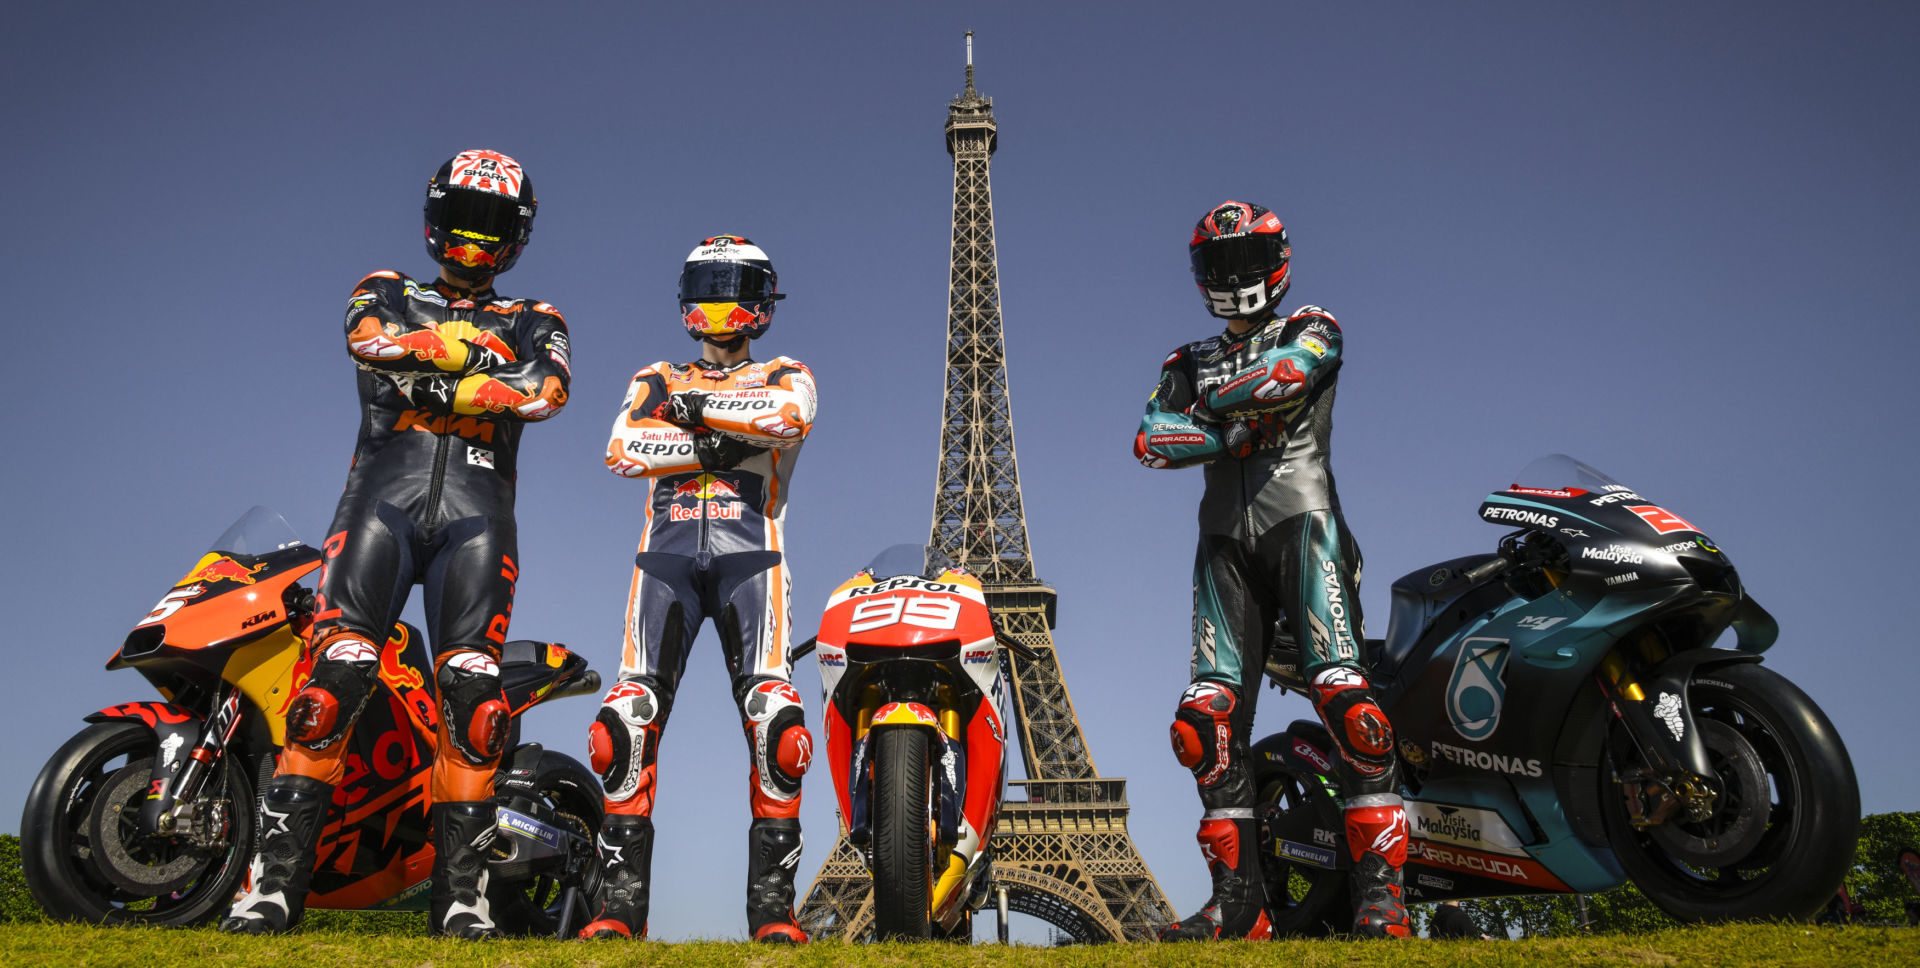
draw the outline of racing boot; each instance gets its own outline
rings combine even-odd
[[[1209,816],[1202,820],[1197,837],[1212,876],[1213,893],[1201,910],[1188,918],[1161,929],[1161,941],[1236,939],[1263,940],[1273,935],[1265,904],[1264,885],[1258,859],[1256,830],[1251,809],[1209,811]],[[1215,814],[1243,814],[1245,816],[1211,816]]]
[[[1372,794],[1353,797],[1344,810],[1345,835],[1353,865],[1349,877],[1355,912],[1353,932],[1358,937],[1411,937],[1412,927],[1402,898],[1403,866],[1407,856],[1408,826],[1401,797],[1394,794]]]
[[[318,838],[330,810],[334,787],[320,780],[293,774],[272,777],[264,793],[259,815],[260,842],[249,872],[250,887],[218,927],[225,933],[270,934],[288,931],[301,921],[314,865]]]
[[[430,904],[430,928],[433,934],[472,940],[502,937],[503,933],[491,920],[487,894],[489,879],[488,848],[496,837],[496,809],[490,802],[434,803],[430,812],[435,851]]]
[[[749,862],[746,911],[750,936],[755,942],[807,944],[809,937],[799,926],[792,912],[792,904],[795,896],[794,877],[803,844],[799,820],[795,818],[755,818],[751,823],[749,833]]]
[[[655,829],[650,818],[609,813],[604,818],[595,844],[601,866],[600,885],[595,895],[595,918],[578,933],[580,938],[646,938],[650,898],[650,871]]]

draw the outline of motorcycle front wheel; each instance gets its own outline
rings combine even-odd
[[[245,772],[231,758],[209,780],[205,796],[228,800],[230,823],[225,844],[209,849],[196,848],[177,838],[144,835],[137,827],[138,811],[148,791],[155,748],[154,732],[134,723],[109,722],[90,725],[65,743],[41,770],[30,791],[21,822],[22,869],[33,897],[52,918],[101,924],[124,923],[176,926],[204,923],[226,912],[246,871],[253,842],[254,800]]]
[[[875,739],[872,782],[874,817],[873,866],[874,937],[878,940],[930,938],[930,801],[928,783],[928,735],[919,728],[894,727],[881,729]]]
[[[1665,823],[1643,829],[1632,826],[1616,774],[1639,763],[1638,755],[1621,730],[1607,744],[1608,769],[1601,770],[1602,814],[1614,853],[1636,886],[1671,917],[1684,922],[1811,918],[1834,896],[1854,858],[1860,815],[1857,781],[1846,750],[1826,715],[1792,682],[1757,664],[1711,666],[1693,678],[1688,696],[1698,730],[1720,782],[1714,813],[1696,822],[1680,814]]]

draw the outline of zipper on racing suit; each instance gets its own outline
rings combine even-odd
[[[437,514],[443,488],[448,451],[450,446],[449,437],[454,434],[451,408],[443,432],[435,435],[437,439],[429,492],[421,524],[427,535],[432,535],[436,529]],[[473,310],[450,310],[449,321],[464,321],[470,323],[473,318]],[[458,378],[453,378],[457,389]]]

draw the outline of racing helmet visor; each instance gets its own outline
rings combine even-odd
[[[775,292],[776,276],[768,267],[748,263],[717,261],[701,261],[684,267],[679,284],[681,302],[739,302],[748,303],[782,298]]]
[[[1255,281],[1264,281],[1286,261],[1289,254],[1285,236],[1271,233],[1254,233],[1206,240],[1191,249],[1190,256],[1195,281],[1204,288],[1217,289],[1243,286]]]
[[[426,207],[426,217],[429,224],[440,231],[448,232],[483,243],[518,242],[525,215],[519,201],[495,193],[452,187],[436,187],[429,192]]]

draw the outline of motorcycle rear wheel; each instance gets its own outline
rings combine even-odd
[[[928,786],[928,735],[919,728],[896,727],[881,729],[875,739],[876,752],[873,762],[874,835],[873,848],[873,889],[874,935],[877,940],[913,940],[930,938],[930,800]]]
[[[490,880],[488,891],[489,906],[496,925],[509,936],[553,936],[559,926],[566,887],[580,888],[582,899],[590,909],[591,899],[585,896],[587,876],[583,874],[575,884],[549,874],[539,874],[518,880]],[[592,844],[604,816],[604,802],[597,781],[570,758],[547,750],[541,754],[535,774],[535,796],[555,812],[555,819]],[[577,915],[572,924],[577,927],[587,919]]]
[[[32,785],[21,822],[22,869],[33,897],[52,918],[101,924],[132,923],[178,927],[206,922],[226,912],[245,873],[252,851],[255,804],[245,772],[232,758],[208,782],[206,795],[230,800],[231,825],[226,846],[203,852],[172,838],[141,836],[134,821],[147,789],[155,747],[154,733],[136,723],[108,722],[90,725],[58,749]],[[124,885],[154,884],[150,893]]]
[[[1292,863],[1277,854],[1278,840],[1284,831],[1308,831],[1325,823],[1335,831],[1341,831],[1340,810],[1316,778],[1300,777],[1285,769],[1264,769],[1256,765],[1259,854],[1270,920],[1276,937],[1325,937],[1345,930],[1350,911],[1348,875],[1343,871]]]
[[[1715,666],[1700,673],[1689,686],[1689,703],[1723,788],[1714,815],[1695,823],[1678,817],[1656,828],[1636,829],[1630,823],[1621,790],[1608,768],[1601,771],[1602,814],[1615,855],[1638,888],[1671,917],[1684,922],[1772,919],[1808,920],[1832,898],[1853,862],[1860,815],[1857,781],[1847,752],[1825,714],[1792,682],[1757,664]],[[1607,757],[1615,768],[1638,760],[1629,742],[1618,733],[1609,743]]]

